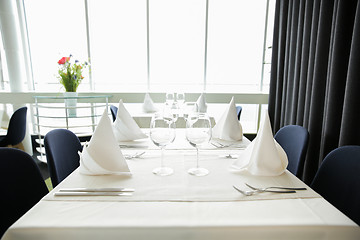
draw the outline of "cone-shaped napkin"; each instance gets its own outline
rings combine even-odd
[[[82,153],[79,153],[80,157],[80,173],[88,175],[99,175],[110,174],[129,173],[130,171],[126,162],[119,147],[114,135],[111,122],[106,111],[105,110],[90,140],[88,146],[84,146]]]
[[[10,120],[9,116],[5,110],[0,110],[0,128],[7,129],[9,124],[9,120]]]
[[[236,109],[236,106],[234,101],[234,97],[233,96],[229,104],[219,120],[213,128],[212,130],[212,134],[213,138],[216,138],[231,141],[237,141],[242,140],[243,133],[241,124],[238,120]]]
[[[233,163],[233,167],[239,169],[247,169],[250,173],[254,175],[265,176],[274,176],[281,175],[285,171],[288,164],[287,156],[285,152],[279,144],[274,140],[271,127],[269,117],[267,112],[263,121],[256,138],[252,142],[245,150],[238,160]]]
[[[207,111],[207,106],[205,97],[205,93],[202,93],[199,97],[194,107],[194,111],[204,113],[208,112]]]
[[[124,105],[122,100],[120,98],[116,119],[113,124],[113,129],[115,137],[118,142],[125,141],[131,141],[139,139],[142,139],[147,137],[141,130],[135,121],[126,109]]]
[[[144,101],[142,107],[144,112],[147,113],[152,113],[157,111],[158,110],[155,106],[152,99],[151,98],[149,94],[150,93],[146,93],[144,99]]]

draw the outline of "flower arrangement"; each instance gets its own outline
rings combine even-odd
[[[64,87],[66,92],[76,92],[77,89],[83,78],[82,73],[83,69],[88,66],[88,62],[81,63],[77,60],[75,60],[73,64],[71,61],[72,55],[68,56],[70,57],[62,57],[58,62],[59,66],[58,75],[60,82]]]

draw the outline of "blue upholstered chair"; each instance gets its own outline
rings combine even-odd
[[[296,125],[287,125],[278,130],[274,137],[277,142],[279,143],[286,153],[288,158],[288,165],[287,169],[292,173],[299,178],[302,176],[304,164],[305,159],[308,145],[309,135],[308,131],[303,127]]]
[[[25,152],[17,149],[0,147],[0,177],[1,193],[0,204],[1,208],[0,219],[0,238],[8,228],[39,201],[44,196],[48,193],[48,190],[38,167],[32,157]]]
[[[236,106],[236,108],[238,120],[240,120],[241,113],[242,111],[242,107],[240,106]]]
[[[47,161],[49,171],[51,180],[53,187],[57,186],[57,185],[71,173],[80,165],[78,151],[82,151],[82,147],[80,141],[76,135],[72,132],[66,129],[54,129],[46,134],[44,139],[44,143]]]
[[[1,137],[0,140],[0,147],[14,146],[20,144],[23,140],[25,136],[26,130],[26,123],[27,107],[23,107],[18,109],[13,113],[13,114],[10,119],[8,128],[7,133],[6,135]]]
[[[360,146],[344,146],[336,149],[329,153],[324,159],[311,184],[311,188],[313,189],[328,201],[350,218],[360,226]]]
[[[110,105],[110,109],[113,120],[114,122],[116,119],[118,108],[116,106],[112,105]]]

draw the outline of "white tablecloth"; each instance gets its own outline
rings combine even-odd
[[[268,185],[307,186],[288,172],[278,177],[257,177],[244,172],[233,172],[228,170],[233,160],[221,157],[225,153],[240,154],[239,150],[204,150],[200,152],[200,165],[209,169],[211,174],[203,177],[189,176],[185,170],[195,165],[195,151],[173,150],[165,151],[166,164],[176,171],[172,176],[160,177],[152,174],[151,170],[160,164],[160,151],[148,150],[140,159],[127,160],[133,176],[84,176],[75,171],[18,221],[5,233],[3,240],[76,239],[132,239],[172,239],[287,239],[360,239],[360,229],[355,223],[310,189],[294,194],[273,194],[265,193],[246,198],[232,188],[233,183],[245,189],[244,181],[259,187]],[[115,187],[113,186],[135,187],[135,194],[131,197],[54,197],[53,193],[64,187]]]
[[[78,170],[74,172],[58,186],[54,190],[55,192],[62,188],[81,187],[95,188],[106,187],[122,187],[135,188],[134,195],[130,197],[124,196],[99,196],[95,197],[63,196],[54,196],[50,194],[44,198],[47,200],[68,200],[105,201],[205,201],[209,202],[214,201],[236,201],[264,199],[301,198],[321,197],[288,171],[281,175],[274,177],[266,177],[254,176],[245,171],[236,171],[231,169],[231,164],[236,160],[220,157],[230,150],[212,151],[200,151],[199,164],[210,171],[209,176],[199,177],[188,174],[187,170],[196,165],[196,154],[195,150],[191,151],[179,150],[171,150],[165,151],[164,161],[167,166],[174,169],[174,174],[164,177],[160,177],[152,173],[152,170],[160,165],[159,151],[147,150],[145,154],[140,158],[127,161],[132,174],[117,175],[95,176],[81,175]],[[246,190],[250,190],[245,184],[245,182],[258,187],[271,186],[279,186],[308,187],[307,191],[299,191],[293,194],[275,194],[269,193],[257,194],[250,196],[245,196],[236,191],[232,186],[235,185]]]

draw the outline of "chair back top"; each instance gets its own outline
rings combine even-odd
[[[82,147],[79,139],[74,133],[69,130],[65,129],[54,129],[46,134],[44,141],[47,162],[51,180],[53,187],[56,186],[80,165],[78,151],[82,152]]]
[[[17,109],[12,115],[10,119],[6,137],[5,136],[6,140],[2,140],[5,141],[1,146],[12,145],[16,145],[22,142],[25,136],[26,130],[26,123],[27,107],[23,107],[18,109]]]
[[[12,148],[0,147],[0,167],[1,199],[0,230],[0,238],[10,225],[11,225],[32,207],[43,197],[48,193],[48,190],[37,165],[32,157],[24,151]]]
[[[113,120],[114,122],[116,119],[118,108],[116,106],[112,105],[110,105],[110,109]]]
[[[237,115],[239,122],[240,120],[241,113],[242,111],[242,107],[240,106],[236,106]]]
[[[331,151],[324,159],[311,184],[311,188],[312,188],[323,197],[346,215],[359,225],[360,225],[360,146],[343,146]]]
[[[304,163],[306,155],[308,145],[309,135],[308,131],[304,127],[296,125],[287,125],[278,130],[274,137],[277,142],[279,143],[286,153],[288,158],[288,164],[287,169],[295,175],[300,178],[301,178],[303,171]]]

